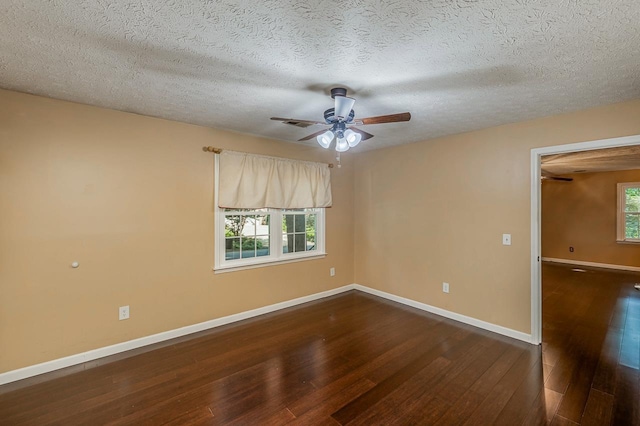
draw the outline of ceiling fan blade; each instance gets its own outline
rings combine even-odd
[[[294,126],[304,128],[314,125],[325,125],[328,123],[308,120],[305,120],[289,118],[271,117],[271,120],[284,122],[282,123],[292,125]]]
[[[316,137],[326,132],[327,130],[328,129],[324,129],[319,131],[302,138],[297,141],[303,141],[311,139]]]
[[[541,178],[547,180],[551,180],[560,181],[569,182],[573,181],[573,178],[562,177],[558,176],[544,176]]]
[[[371,134],[360,129],[353,127],[348,127],[353,131],[362,135],[362,139],[360,140],[366,140],[371,138],[375,136]]]
[[[335,109],[334,111],[335,117],[345,118],[349,116],[355,102],[355,99],[344,96],[334,96],[335,104]]]
[[[411,115],[408,111],[404,113],[401,113],[381,116],[371,117],[354,120],[354,123],[360,125],[378,124],[398,122],[403,122],[411,120]]]
[[[541,170],[541,178],[545,180],[551,180],[569,182],[573,181],[573,178],[564,177],[556,175],[545,170]]]

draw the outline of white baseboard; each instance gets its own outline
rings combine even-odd
[[[353,284],[342,287],[251,310],[180,328],[108,346],[34,365],[6,372],[0,374],[0,385],[20,380],[86,362],[149,345],[228,324],[290,307],[324,298],[354,289]]]
[[[584,261],[572,260],[566,259],[552,258],[542,257],[542,261],[565,264],[580,266],[594,267],[601,268],[619,270],[629,271],[636,272],[640,272],[640,267],[600,263]]]
[[[352,290],[357,290],[390,300],[483,329],[516,339],[535,344],[531,339],[531,335],[466,316],[402,297],[360,285],[356,284],[351,284],[342,287],[251,310],[196,324],[104,347],[7,372],[0,374],[0,385],[24,379],[112,355],[179,337],[206,330],[290,307],[317,300]]]
[[[409,299],[360,285],[354,284],[355,289],[377,296],[409,306],[460,322],[467,324],[499,334],[529,343],[534,344],[538,342],[533,342],[531,335],[487,322],[436,307]]]

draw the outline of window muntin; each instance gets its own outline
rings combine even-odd
[[[617,241],[640,243],[640,182],[634,183],[618,183],[618,230]]]

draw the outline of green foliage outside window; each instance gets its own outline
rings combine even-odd
[[[316,243],[315,242],[315,238],[316,230],[315,225],[316,219],[316,215],[308,215],[307,217],[306,230],[307,241]]]
[[[640,239],[640,214],[637,213],[640,212],[640,188],[625,188],[625,238],[630,239]]]
[[[254,250],[254,246],[256,249],[260,249],[264,248],[263,240],[250,237],[243,237],[241,238],[234,238],[227,241],[231,241],[231,247],[227,248],[234,250],[239,250],[242,244],[242,250],[245,251]]]
[[[626,212],[640,212],[640,188],[626,188],[625,194],[626,198],[626,209],[625,207]]]

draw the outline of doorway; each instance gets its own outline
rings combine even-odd
[[[640,365],[640,328],[640,293],[634,287],[640,280],[637,247],[625,243],[637,243],[640,238],[640,213],[640,185],[640,136],[635,136],[544,148],[532,150],[532,236],[532,343],[542,344],[543,388],[548,420],[573,424],[636,424],[640,418],[640,388],[637,384]]]
[[[600,149],[640,145],[640,135],[608,139],[531,149],[531,341],[535,344],[542,344],[542,291],[541,272],[542,268],[541,219],[541,181],[542,177],[541,162],[543,156],[596,150]]]

